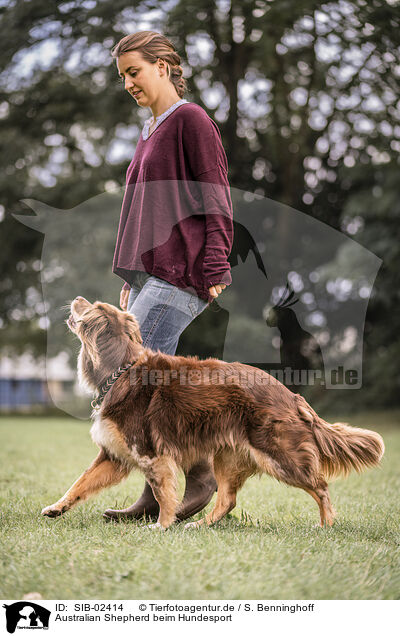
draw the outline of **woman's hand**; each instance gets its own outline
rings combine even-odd
[[[121,309],[125,311],[127,310],[129,294],[130,293],[130,289],[122,289],[120,295],[120,305]]]
[[[209,292],[210,294],[213,298],[217,298],[221,293],[224,288],[225,290],[226,285],[222,283],[221,284],[215,285],[209,288]]]

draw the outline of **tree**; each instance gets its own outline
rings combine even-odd
[[[377,295],[371,303],[367,323],[366,357],[371,363],[367,381],[381,387],[375,398],[396,401],[392,379],[397,370],[392,343],[396,341],[395,311],[398,246],[392,200],[396,198],[399,139],[398,75],[400,48],[399,12],[393,3],[382,0],[353,0],[323,3],[310,0],[269,2],[262,0],[189,0],[174,2],[127,2],[103,0],[69,3],[18,0],[0,10],[1,28],[0,57],[4,71],[0,77],[1,195],[4,217],[0,227],[3,239],[0,308],[3,344],[24,347],[29,343],[44,351],[43,304],[31,290],[38,290],[42,235],[19,224],[10,214],[26,210],[20,201],[31,197],[56,208],[72,208],[113,186],[123,186],[125,171],[146,114],[132,108],[132,102],[116,85],[117,77],[110,55],[111,46],[127,32],[150,28],[168,34],[182,56],[190,90],[187,98],[202,105],[219,124],[230,167],[229,176],[232,187],[257,193],[306,213],[348,234],[386,260],[377,282]],[[277,244],[288,253],[296,241],[283,214],[273,229]],[[117,280],[109,295],[115,299],[119,285]],[[110,262],[103,262],[104,272],[109,270]],[[238,212],[237,222],[247,222]],[[123,153],[116,157],[116,144]]]

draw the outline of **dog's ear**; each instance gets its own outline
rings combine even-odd
[[[133,342],[141,344],[143,343],[142,337],[140,331],[140,327],[138,322],[136,318],[131,314],[126,312],[125,317],[125,332]]]
[[[97,331],[94,329],[86,329],[82,338],[82,344],[85,350],[93,365],[96,366],[100,361],[98,352],[97,347]]]

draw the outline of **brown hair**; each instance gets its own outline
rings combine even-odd
[[[183,70],[180,65],[181,59],[172,42],[163,35],[154,31],[139,31],[139,32],[125,36],[114,47],[111,52],[113,58],[117,58],[125,53],[136,50],[140,52],[144,60],[154,65],[159,57],[164,60],[168,65],[168,75],[170,80],[173,84],[180,98],[182,98],[186,88],[186,82],[183,76]]]

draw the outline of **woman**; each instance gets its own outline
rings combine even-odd
[[[112,50],[120,76],[127,90],[141,107],[152,109],[153,116],[145,122],[133,159],[127,171],[127,183],[123,202],[112,271],[125,281],[120,298],[120,307],[134,314],[139,322],[144,346],[173,355],[176,350],[181,332],[231,283],[230,265],[227,260],[232,247],[233,235],[232,208],[227,177],[227,162],[218,127],[201,107],[182,98],[185,88],[180,59],[173,45],[165,36],[153,31],[143,31],[124,37]],[[182,521],[206,507],[217,487],[209,465],[203,462],[193,466],[187,474],[185,494],[177,516]],[[124,510],[107,510],[103,515],[109,519],[153,517],[158,515],[159,507],[147,482],[143,494],[136,503]]]

